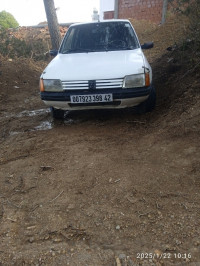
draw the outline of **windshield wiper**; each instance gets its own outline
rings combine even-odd
[[[89,49],[78,48],[76,49],[70,49],[62,52],[62,54],[77,53],[85,53],[92,52],[95,50]]]
[[[132,46],[128,47],[127,45],[127,47],[123,46],[110,47],[105,45],[103,47],[103,44],[101,48],[100,46],[95,49],[85,49],[81,48],[73,49],[69,49],[62,52],[62,54],[80,53],[99,52],[110,51],[130,50],[136,49]]]
[[[131,47],[118,46],[116,47],[108,47],[107,46],[106,51],[113,51],[128,50],[133,50],[137,48],[135,48],[131,46]]]

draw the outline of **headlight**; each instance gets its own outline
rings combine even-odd
[[[136,75],[131,75],[125,76],[123,83],[123,88],[128,88],[143,87],[145,86],[145,74],[134,74]]]
[[[41,79],[40,83],[43,84],[43,88],[40,84],[40,90],[43,91],[50,91],[52,92],[63,91],[62,85],[61,81],[57,79],[53,80],[47,79]]]

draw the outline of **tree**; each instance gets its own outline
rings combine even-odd
[[[6,29],[9,28],[15,28],[19,26],[19,24],[16,20],[13,15],[5,11],[1,11],[3,12],[0,12],[0,28]]]
[[[54,0],[43,0],[45,8],[47,20],[48,22],[48,26],[50,34],[52,46],[52,49],[54,49],[58,50],[61,40],[61,35],[59,29],[59,28],[56,11],[54,3]]]
[[[163,0],[163,4],[162,17],[162,22],[160,23],[164,24],[166,20],[166,16],[168,3],[168,0]]]

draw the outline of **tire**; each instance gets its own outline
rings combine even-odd
[[[64,119],[64,110],[53,108],[55,107],[50,107],[51,113],[53,118],[55,119],[59,119],[60,120]]]
[[[138,114],[142,114],[148,112],[150,112],[154,110],[156,105],[156,91],[154,87],[152,87],[150,94],[147,100],[139,105],[137,108],[137,112]]]

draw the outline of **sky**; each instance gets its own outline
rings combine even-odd
[[[0,0],[0,12],[4,10],[12,14],[21,26],[30,26],[39,24],[41,22],[47,21],[44,7],[43,0]],[[55,6],[56,8],[60,8],[57,11],[58,22],[61,23],[74,22],[91,21],[92,17],[93,9],[95,8],[99,11],[100,0],[54,0]]]

